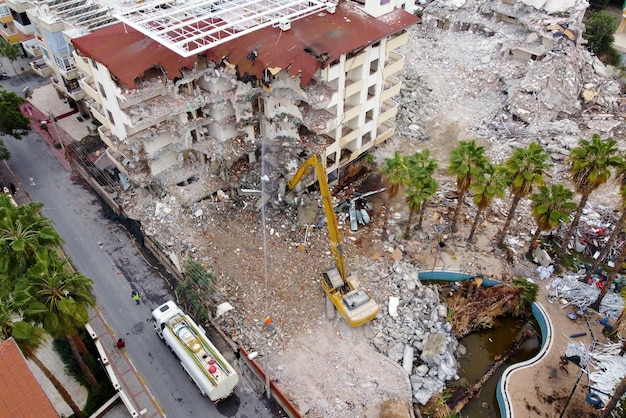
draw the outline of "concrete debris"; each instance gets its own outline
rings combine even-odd
[[[423,3],[423,25],[410,28],[408,44],[400,51],[406,58],[400,93],[394,99],[399,105],[396,136],[388,141],[403,153],[429,148],[441,168],[447,168],[451,141],[475,139],[487,146],[487,155],[495,164],[506,160],[513,149],[537,140],[548,151],[554,166],[548,176],[553,183],[568,183],[567,157],[580,138],[590,138],[593,133],[620,139],[626,134],[623,114],[626,106],[616,74],[581,46],[586,0],[528,0],[523,2],[444,0]],[[310,337],[303,342],[308,350],[319,344],[310,319],[325,298],[317,283],[320,269],[333,263],[320,209],[319,192],[306,193],[304,184],[296,191],[287,191],[285,185],[309,153],[325,149],[324,137],[313,132],[294,141],[293,131],[286,128],[306,118],[308,126],[323,126],[330,115],[317,110],[331,99],[329,93],[317,85],[299,92],[285,79],[285,91],[309,103],[300,115],[276,114],[277,128],[261,144],[246,142],[244,137],[222,143],[213,137],[174,168],[151,178],[140,178],[140,186],[119,192],[119,203],[130,217],[141,221],[144,232],[158,240],[178,270],[190,256],[215,270],[218,286],[213,302],[229,304],[238,308],[215,319],[232,340],[255,351],[274,350],[279,354],[277,377],[287,374],[287,355],[298,344],[288,330]],[[457,197],[453,178],[441,175],[438,193],[428,202],[426,214],[433,230],[414,231],[411,240],[400,239],[408,214],[407,208],[390,207],[387,240],[369,256],[348,255],[348,263],[381,304],[380,317],[360,330],[376,350],[398,366],[393,375],[408,377],[413,401],[422,405],[456,376],[456,356],[464,353],[446,321],[446,310],[435,288],[420,282],[414,260],[434,249],[428,247],[446,232]],[[356,406],[359,393],[377,396],[383,386],[344,388],[342,382],[358,381],[351,358],[342,377],[320,394],[297,390],[298,378],[289,381],[301,411],[312,411],[328,417],[363,416]],[[616,214],[605,208],[591,206],[583,216],[577,235],[581,250],[594,254],[609,236]],[[341,233],[358,247],[361,230],[379,235],[380,207],[355,204],[356,230],[351,227],[350,206],[342,203],[355,197],[350,195],[335,199],[343,204],[338,214]],[[550,281],[555,297],[582,309],[594,301],[598,293],[597,285],[581,283],[577,277],[560,276]],[[509,231],[513,253],[527,251],[535,226],[527,199],[521,201]],[[510,196],[495,200],[481,221],[477,234],[495,230],[507,217]],[[148,109],[130,109],[134,122],[169,113],[183,103],[154,100]],[[479,249],[459,262],[461,271],[473,274],[492,270]],[[230,102],[243,122],[246,109],[238,100],[258,93],[241,89],[230,96],[205,98],[213,103]],[[262,250],[271,228],[281,233],[270,236],[293,251]],[[262,317],[271,309],[278,331],[268,334],[262,325]],[[613,315],[617,310],[616,293],[608,293],[601,308]],[[157,137],[180,122],[166,121],[144,137]],[[131,158],[124,163],[135,175],[149,171]],[[337,330],[338,339],[349,339],[336,320],[320,324]],[[470,204],[463,206],[464,222],[473,220],[476,208]],[[463,235],[450,236],[448,250],[465,244]],[[602,204],[609,208],[616,195],[613,190],[601,196]],[[234,228],[244,229],[248,240],[235,242]],[[395,316],[391,316],[391,296],[399,298]],[[342,404],[326,395],[341,392]],[[442,263],[451,255],[441,252]],[[207,162],[192,154],[209,156]],[[134,148],[128,155],[144,152]]]
[[[375,335],[373,343],[376,348],[391,359],[406,367],[408,360],[404,360],[405,345],[408,344],[413,347],[416,353],[413,360],[413,368],[410,375],[414,401],[424,405],[435,393],[442,391],[445,387],[446,381],[457,378],[457,365],[455,357],[458,342],[451,332],[450,324],[446,322],[447,311],[435,290],[419,281],[418,269],[411,264],[400,261],[389,266],[390,274],[387,280],[397,284],[400,294],[396,315],[380,315],[373,325]],[[368,270],[360,274],[370,278],[373,271]],[[390,298],[388,313],[392,310],[392,298]]]

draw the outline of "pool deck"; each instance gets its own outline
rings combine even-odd
[[[552,331],[544,351],[540,353],[541,358],[533,363],[510,372],[504,386],[510,401],[509,417],[591,417],[598,411],[586,402],[588,391],[588,376],[580,367],[570,361],[563,369],[560,365],[560,357],[565,354],[568,344],[572,341],[584,344],[588,349],[599,343],[608,342],[602,333],[603,326],[596,322],[602,317],[590,309],[585,316],[572,320],[568,318],[567,313],[576,309],[556,301],[548,301],[550,279],[539,283],[539,293],[537,302],[546,313],[550,322],[548,326]],[[586,335],[574,338],[571,336],[585,332]]]

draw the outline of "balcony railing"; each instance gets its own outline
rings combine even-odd
[[[381,143],[387,139],[391,137],[394,132],[396,127],[394,123],[389,120],[378,126],[377,131],[377,136],[375,140],[375,146]]]
[[[39,41],[35,39],[31,39],[23,42],[22,41],[22,45],[26,51],[29,56],[37,58],[42,57],[42,53],[39,45]]]
[[[109,122],[105,116],[101,113],[102,111],[102,106],[98,103],[94,101],[91,103],[89,103],[89,107],[90,111],[94,117],[95,118],[104,126],[108,128],[109,128]]]
[[[383,105],[377,120],[377,124],[379,125],[383,124],[389,120],[396,117],[398,110],[398,106],[396,102],[392,100],[387,100]]]
[[[64,63],[68,65],[60,65],[57,61],[56,66],[57,67],[59,72],[63,73],[66,79],[69,80],[79,78],[78,69],[74,64],[73,62],[71,63]]]
[[[6,3],[9,7],[11,9],[18,13],[21,13],[32,7],[32,6],[29,1],[25,0],[6,0]]]
[[[87,58],[81,56],[74,51],[72,54],[76,67],[86,74],[90,76],[93,76],[92,71]]]
[[[30,63],[30,65],[34,72],[41,76],[42,77],[47,77],[53,74],[53,70],[49,65],[44,59],[40,59]]]
[[[347,79],[346,82],[344,96],[346,98],[358,93],[359,92],[364,88],[364,80],[362,79],[354,81],[352,81]]]
[[[99,94],[96,90],[94,86],[92,85],[93,81],[91,76],[87,76],[79,80],[79,84],[88,96],[99,103],[101,103],[101,99]]]
[[[402,70],[404,66],[405,59],[404,56],[395,52],[390,52],[388,57],[385,63],[385,66],[383,72],[383,77],[386,78]]]
[[[342,137],[340,138],[339,143],[342,148],[344,147],[349,143],[357,138],[361,133],[361,132],[360,128],[353,129],[349,127],[346,125],[344,125],[342,131]]]
[[[400,93],[401,88],[402,84],[398,78],[390,76],[390,77],[386,78],[384,82],[383,91],[382,90],[380,101],[383,102],[390,99],[396,95]]]
[[[392,51],[404,45],[408,42],[408,32],[406,31],[401,34],[394,37],[388,40],[387,45],[387,49],[388,51]]]
[[[66,89],[65,94],[73,99],[73,100],[78,101],[82,100],[86,98],[86,94],[84,90],[80,87],[76,87],[78,88],[72,89],[70,90]]]

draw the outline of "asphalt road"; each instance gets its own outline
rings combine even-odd
[[[138,249],[130,235],[122,225],[106,217],[99,198],[79,177],[66,172],[50,151],[49,144],[33,132],[20,141],[5,137],[1,138],[12,154],[9,165],[21,182],[21,186],[33,200],[44,203],[42,214],[54,221],[55,227],[65,241],[64,248],[76,269],[94,281],[94,293],[101,313],[116,335],[126,339],[126,351],[152,393],[168,417],[238,417],[245,418],[278,416],[266,402],[264,395],[255,393],[251,385],[243,379],[233,396],[216,406],[207,398],[201,396],[195,385],[191,382],[175,357],[153,331],[150,311],[169,299],[175,299],[166,273]],[[25,83],[36,89],[40,77],[30,75],[22,78],[2,81],[1,87],[20,94]],[[132,288],[140,290],[142,303],[137,306],[131,297]]]

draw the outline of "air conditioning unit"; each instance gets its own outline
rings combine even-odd
[[[289,20],[285,19],[279,22],[279,28],[283,31],[287,31],[291,29],[291,23]]]
[[[336,10],[336,7],[337,5],[333,3],[328,3],[327,6],[327,12],[331,14],[334,14]]]

